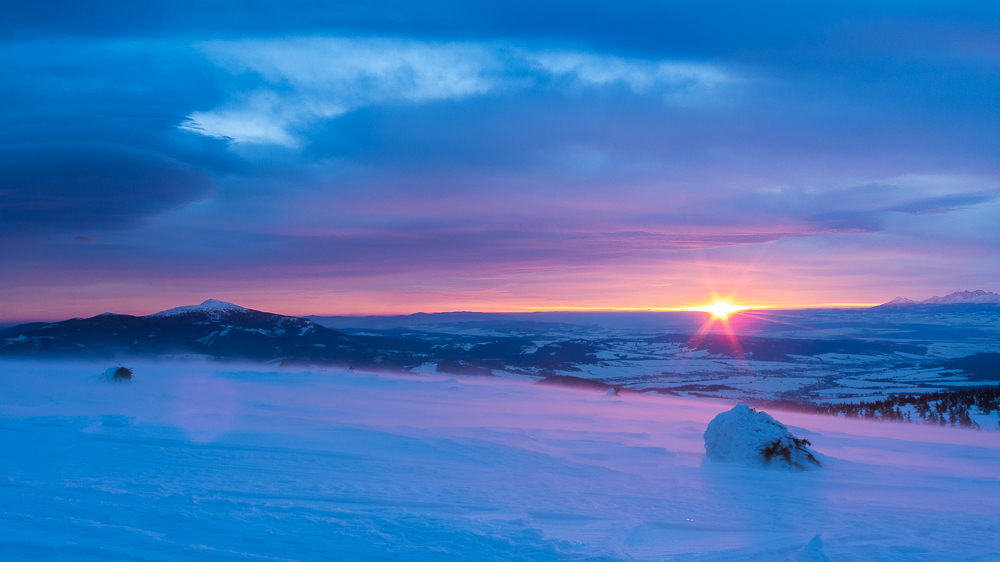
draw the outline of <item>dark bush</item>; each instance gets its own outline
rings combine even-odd
[[[130,368],[121,366],[114,370],[113,380],[117,382],[126,382],[131,380],[133,375],[133,370]]]
[[[812,445],[807,439],[802,439],[791,437],[793,443],[785,445],[780,440],[776,440],[769,444],[762,452],[765,464],[770,465],[774,458],[779,456],[783,458],[788,466],[794,468],[804,469],[805,468],[792,461],[792,454],[793,448],[804,453],[808,461],[817,466],[822,466],[820,461],[809,451],[805,447]]]

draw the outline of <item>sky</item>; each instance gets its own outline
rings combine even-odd
[[[4,2],[0,15],[0,322],[89,316],[107,311],[140,314],[214,298],[284,314],[399,314],[458,310],[655,309],[700,305],[720,295],[753,306],[802,306],[883,302],[898,296],[920,299],[961,290],[1000,290],[1000,5],[987,2],[474,2],[226,2]]]

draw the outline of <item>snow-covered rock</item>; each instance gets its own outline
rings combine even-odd
[[[716,416],[709,424],[704,434],[706,452],[709,459],[716,462],[734,462],[752,466],[806,470],[822,466],[815,452],[808,448],[810,444],[807,440],[794,437],[785,426],[766,413],[760,412],[741,404]]]

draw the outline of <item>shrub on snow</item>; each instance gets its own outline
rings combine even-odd
[[[130,367],[119,366],[117,367],[111,367],[105,370],[103,377],[106,379],[117,382],[127,382],[132,379],[133,371]]]
[[[704,434],[706,452],[709,459],[718,462],[734,462],[753,466],[786,468],[800,470],[806,470],[821,466],[815,452],[808,448],[811,444],[808,440],[795,438],[785,426],[766,413],[757,411],[745,405],[738,405],[730,410],[719,414],[710,422]]]

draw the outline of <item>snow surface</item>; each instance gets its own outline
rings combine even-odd
[[[752,560],[1000,560],[1000,478],[1000,434],[771,412],[825,457],[823,470],[801,472],[774,471],[706,460],[702,434],[710,420],[731,406],[718,402],[624,393],[610,401],[604,394],[480,377],[458,380],[428,375],[396,376],[326,371],[296,372],[192,362],[127,364],[136,371],[130,384],[110,385],[99,377],[108,364],[0,361],[0,436],[0,560],[90,560]]]
[[[793,435],[786,426],[765,412],[759,412],[745,405],[735,405],[731,410],[718,414],[709,424],[704,434],[706,454],[709,460],[717,462],[734,462],[762,468],[778,468],[804,470],[818,468],[821,464],[815,453]],[[769,458],[768,451],[774,456]],[[783,454],[776,454],[779,450]]]

